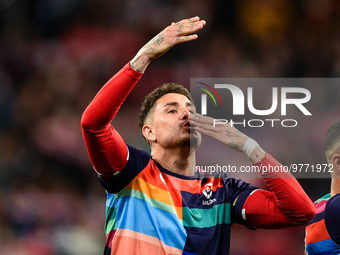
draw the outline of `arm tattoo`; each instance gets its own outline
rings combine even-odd
[[[157,45],[160,45],[163,41],[164,40],[163,33],[160,33],[156,41]]]
[[[231,142],[227,144],[229,147],[234,149],[238,150],[238,145],[232,142]]]
[[[139,66],[144,64],[144,61],[139,61],[139,58],[141,57],[137,57],[136,60],[135,59],[132,63],[131,61],[130,64],[131,68],[138,72],[140,72],[139,67]]]
[[[240,135],[234,133],[228,130],[225,131],[227,132],[226,136],[231,137],[240,137]]]

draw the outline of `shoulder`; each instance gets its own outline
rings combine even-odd
[[[127,144],[128,150],[127,163],[121,171],[115,177],[108,181],[102,180],[104,179],[99,178],[101,185],[110,193],[117,193],[130,183],[135,177],[147,167],[152,157],[147,152],[138,149]]]

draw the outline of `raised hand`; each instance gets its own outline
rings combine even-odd
[[[252,139],[249,139],[249,137],[235,128],[231,123],[225,123],[214,119],[210,117],[195,113],[190,115],[190,126],[202,134],[210,137],[237,151],[245,153],[249,158],[252,163],[256,163],[263,159],[265,155],[265,151]],[[247,150],[245,144],[248,139],[255,142],[255,145],[248,153]]]
[[[243,133],[239,131],[233,126],[229,123],[224,123],[207,116],[205,116],[195,113],[190,116],[190,125],[195,129],[202,134],[210,137],[216,140],[237,151],[241,151],[246,141],[249,137]]]
[[[131,60],[130,65],[133,69],[140,72],[144,72],[149,63],[153,60],[159,57],[176,45],[182,43],[194,40],[198,38],[196,32],[202,29],[206,22],[198,17],[194,17],[189,19],[185,19],[178,22],[174,22],[158,34],[139,50],[135,57]]]

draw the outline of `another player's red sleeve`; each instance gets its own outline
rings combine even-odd
[[[138,72],[137,72],[130,67],[127,63],[122,69],[107,82],[97,94],[82,115],[81,124],[83,136],[90,159],[96,171],[105,177],[113,174],[114,172],[119,171],[124,167],[127,161],[128,151],[126,144],[118,133],[110,123],[113,119],[118,111],[121,105],[134,86],[143,74]]]
[[[271,191],[262,190],[258,190],[249,195],[243,206],[246,218],[246,225],[259,228],[282,228],[296,226],[300,226],[307,223],[314,217],[315,211],[314,205],[296,179],[288,172],[280,171],[276,173],[268,172],[269,171],[261,173],[261,174]],[[270,166],[274,167],[277,166],[277,169],[284,169],[283,166],[270,155],[266,154],[265,158],[255,165],[263,169]]]

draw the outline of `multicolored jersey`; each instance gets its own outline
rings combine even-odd
[[[331,194],[329,193],[314,202],[316,213],[314,217],[306,226],[306,237],[305,242],[306,246],[305,255],[319,255],[323,254],[332,255],[339,255],[340,253],[339,237],[340,233],[340,227],[339,223],[340,215],[340,206],[339,202],[340,194],[331,198]],[[333,201],[339,204],[333,203]],[[337,199],[338,201],[334,200]]]
[[[259,173],[267,184],[270,190],[259,190],[253,192],[256,188],[240,180],[229,179],[223,174],[217,174],[209,178],[201,173],[197,173],[192,177],[177,175],[159,166],[147,153],[126,145],[123,139],[113,127],[111,123],[124,100],[141,77],[143,73],[138,73],[127,64],[104,85],[83,113],[81,122],[83,135],[86,146],[92,165],[99,175],[99,179],[107,192],[107,212],[106,229],[107,239],[104,254],[207,254],[211,255],[220,254],[229,254],[230,232],[231,223],[239,223],[256,228],[278,228],[300,226],[307,223],[314,215],[314,205],[292,174],[284,171],[280,173],[267,171]],[[265,157],[255,165],[261,169],[263,166],[282,169],[282,165],[266,152]]]
[[[242,207],[247,197],[257,188],[241,180],[230,179],[222,174],[217,174],[209,177],[198,172],[192,177],[187,177],[170,172],[159,165],[145,152],[129,146],[129,158],[125,167],[117,177],[108,182],[98,178],[107,192],[107,201],[106,208],[107,216],[105,228],[107,237],[105,254],[149,254],[165,255],[175,254],[194,255],[229,254],[230,234],[230,228],[233,223],[243,224]]]

